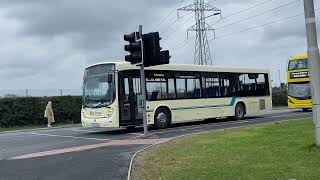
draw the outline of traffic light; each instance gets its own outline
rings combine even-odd
[[[160,64],[168,64],[171,62],[169,61],[171,57],[169,53],[169,50],[164,50],[166,51],[161,51],[160,54],[160,62],[159,60]]]
[[[133,33],[126,35],[124,35],[124,40],[129,42],[129,45],[124,45],[124,50],[129,52],[131,54],[125,56],[125,61],[129,62],[132,64],[137,64],[142,62],[142,49],[141,38],[143,43],[144,61],[143,59],[144,67],[154,66],[164,64],[169,64],[170,55],[168,50],[164,51],[161,51],[160,42],[161,39],[159,35],[159,32],[154,32],[146,34],[141,35],[137,32],[133,32]]]
[[[161,51],[160,42],[161,39],[159,35],[159,32],[154,32],[144,35],[143,39],[144,41],[144,53],[145,51],[144,65],[145,67],[158,65],[165,64],[169,64],[169,60],[170,56],[169,55],[169,51]]]
[[[138,41],[136,40],[140,38],[140,34],[137,32],[133,32],[133,33],[126,35],[124,35],[124,40],[129,42],[129,45],[125,45],[124,48],[124,50],[129,52],[131,54],[125,56],[125,61],[132,63],[130,64],[134,64],[141,63],[142,61],[141,44],[141,42],[140,41],[136,42]]]

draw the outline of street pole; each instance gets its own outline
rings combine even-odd
[[[144,44],[142,38],[142,25],[139,25],[139,31],[141,44],[142,62],[140,65],[140,71],[141,83],[142,101],[143,120],[144,132],[144,136],[147,136],[148,130],[147,120],[146,107],[146,92],[145,83],[146,85],[145,79],[144,62]]]
[[[280,70],[278,70],[279,78],[279,89],[282,90],[281,83],[281,74]]]
[[[316,145],[320,147],[320,77],[320,60],[318,44],[317,39],[316,23],[315,19],[314,2],[313,0],[304,0],[305,21],[306,25],[306,29],[308,48],[309,67],[311,80],[311,90],[312,94],[313,112],[313,118],[315,125],[315,131]]]

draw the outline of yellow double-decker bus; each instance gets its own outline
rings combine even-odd
[[[293,109],[297,109],[298,108],[304,110],[302,111],[307,111],[311,109],[312,107],[311,94],[310,79],[310,75],[308,65],[308,54],[298,56],[290,57],[288,63],[288,69],[287,73],[288,83],[288,107]]]

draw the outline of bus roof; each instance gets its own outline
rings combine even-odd
[[[293,60],[297,60],[306,59],[308,58],[308,54],[301,54],[303,55],[294,56],[290,57],[289,60],[289,61]]]
[[[249,72],[256,73],[267,73],[271,72],[267,69],[252,68],[238,67],[229,67],[215,66],[203,65],[183,64],[169,64],[165,65],[161,65],[150,67],[144,68],[147,70],[162,70],[183,71],[188,71],[217,72],[242,72],[251,73]],[[116,66],[116,70],[123,71],[121,70],[134,69],[138,69],[140,68],[127,62],[102,62],[104,63],[99,63],[92,65],[86,68],[88,68],[94,66],[106,64],[115,64]]]

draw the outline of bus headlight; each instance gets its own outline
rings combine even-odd
[[[108,110],[106,114],[107,118],[110,118],[112,115],[114,111],[114,108],[110,108],[112,109]]]
[[[294,104],[294,102],[292,100],[288,99],[288,102]]]

